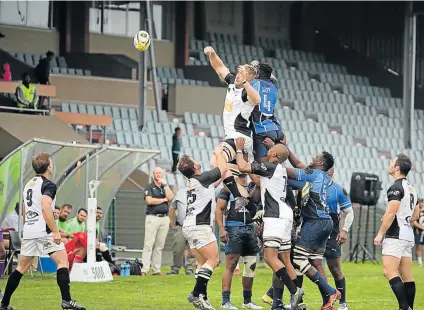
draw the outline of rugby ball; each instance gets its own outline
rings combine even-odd
[[[134,37],[134,47],[139,51],[146,51],[150,45],[151,41],[150,40],[150,36],[148,32],[143,30],[141,30],[135,34]]]

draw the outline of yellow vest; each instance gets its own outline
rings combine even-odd
[[[36,88],[34,84],[30,84],[28,88],[22,84],[18,86],[21,90],[25,99],[29,102],[32,103],[34,99],[35,91]],[[25,104],[19,103],[18,101],[18,107],[25,107]]]

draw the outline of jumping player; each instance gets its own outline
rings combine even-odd
[[[280,125],[277,121],[274,115],[274,109],[278,102],[278,90],[272,79],[272,74],[273,68],[268,64],[257,61],[253,61],[252,63],[258,71],[256,78],[259,85],[258,90],[261,99],[261,103],[254,107],[251,117],[251,124],[253,132],[253,139],[254,157],[257,162],[263,162],[267,161],[267,155],[268,149],[264,142],[267,137],[275,143],[283,139],[283,136]]]
[[[23,238],[21,246],[21,253],[18,265],[16,269],[10,276],[8,280],[3,298],[0,305],[0,310],[14,310],[9,306],[12,295],[17,288],[22,277],[27,271],[31,265],[33,257],[40,257],[48,254],[57,265],[57,283],[60,289],[62,297],[62,301],[61,305],[62,309],[72,309],[85,310],[86,308],[78,304],[71,299],[70,290],[70,283],[68,261],[64,245],[61,240],[61,235],[55,223],[53,212],[55,205],[57,187],[55,183],[51,182],[48,178],[53,171],[53,165],[51,161],[49,153],[40,153],[32,159],[32,166],[36,174],[26,185],[22,194],[24,203],[24,216]]]
[[[244,146],[244,142],[243,138],[238,138],[236,143],[237,151],[236,161],[240,172],[259,175],[261,187],[261,199],[264,211],[263,216],[264,227],[263,234],[264,256],[267,263],[275,273],[276,277],[283,281],[290,292],[291,296],[290,301],[291,310],[296,310],[299,303],[303,295],[303,289],[296,287],[297,278],[296,273],[291,263],[290,257],[291,241],[291,235],[293,223],[293,212],[290,206],[286,202],[287,171],[282,163],[288,158],[289,152],[287,148],[282,144],[277,144],[268,151],[268,162],[264,163],[249,163],[245,161],[242,155],[242,150]]]
[[[213,48],[209,46],[204,48],[204,53],[208,56],[212,67],[220,78],[228,84],[223,114],[223,119],[225,135],[225,140],[222,144],[222,146],[227,163],[233,161],[236,152],[235,141],[238,137],[242,137],[247,141],[243,150],[248,156],[253,157],[253,150],[252,133],[250,125],[250,117],[255,105],[260,104],[261,100],[258,90],[259,84],[257,81],[252,83],[257,73],[256,69],[251,65],[246,64],[239,67],[236,75],[232,74],[219,57]],[[223,180],[235,199],[236,203],[236,209],[244,207],[248,202],[239,191],[233,175],[231,175]],[[230,165],[231,172],[237,173],[237,165]],[[211,165],[215,167],[215,160],[212,156]],[[249,161],[254,159],[250,157]]]
[[[250,198],[248,205],[238,210],[235,209],[235,201],[231,194],[227,188],[223,188],[218,196],[215,220],[219,228],[221,241],[225,244],[226,263],[222,278],[222,303],[221,308],[228,309],[239,309],[232,304],[230,300],[232,276],[241,256],[244,263],[243,279],[242,280],[244,301],[242,307],[246,309],[263,309],[263,307],[256,305],[252,300],[252,291],[254,275],[256,267],[256,258],[259,251],[258,240],[255,231],[253,220],[257,210],[256,204]],[[238,184],[248,190],[249,186],[246,174],[240,174],[236,179]],[[225,227],[223,221],[224,214],[226,214],[225,219]],[[250,189],[255,190],[253,185]]]
[[[379,246],[382,245],[382,259],[384,274],[390,285],[398,301],[400,310],[409,310],[414,308],[414,302],[416,289],[412,271],[412,249],[414,246],[414,233],[410,222],[419,217],[416,211],[414,215],[415,207],[417,203],[417,194],[415,189],[406,178],[412,167],[411,161],[407,155],[401,154],[392,160],[389,166],[389,173],[394,180],[393,184],[387,191],[388,204],[378,233],[374,240],[374,244]]]
[[[187,214],[183,224],[183,233],[190,246],[192,253],[197,259],[197,267],[195,275],[196,279],[196,284],[188,299],[195,307],[204,310],[212,310],[214,309],[209,302],[207,295],[207,285],[218,262],[218,247],[216,237],[212,230],[213,216],[214,212],[213,208],[215,197],[215,192],[214,183],[220,179],[226,172],[228,166],[223,154],[222,148],[218,146],[215,149],[214,153],[217,159],[217,167],[209,171],[201,173],[200,171],[201,167],[199,163],[186,155],[181,157],[178,164],[178,169],[187,179]]]

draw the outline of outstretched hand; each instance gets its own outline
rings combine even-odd
[[[205,55],[210,57],[211,55],[215,53],[215,50],[210,46],[208,46],[204,48],[204,53]]]

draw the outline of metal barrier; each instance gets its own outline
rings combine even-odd
[[[88,196],[89,198],[88,183],[92,180],[97,180],[101,182],[97,192],[97,197],[99,204],[104,210],[105,218],[107,218],[107,213],[110,203],[124,180],[136,169],[145,162],[161,152],[157,150],[129,149],[107,146],[67,143],[38,139],[33,139],[16,148],[0,162],[0,223],[4,220],[5,216],[14,211],[14,207],[19,200],[25,184],[34,174],[32,167],[32,159],[34,155],[43,152],[49,152],[52,156],[52,160],[54,165],[52,181],[58,184],[58,192],[56,200],[58,204],[68,203],[76,207],[86,207]]]

